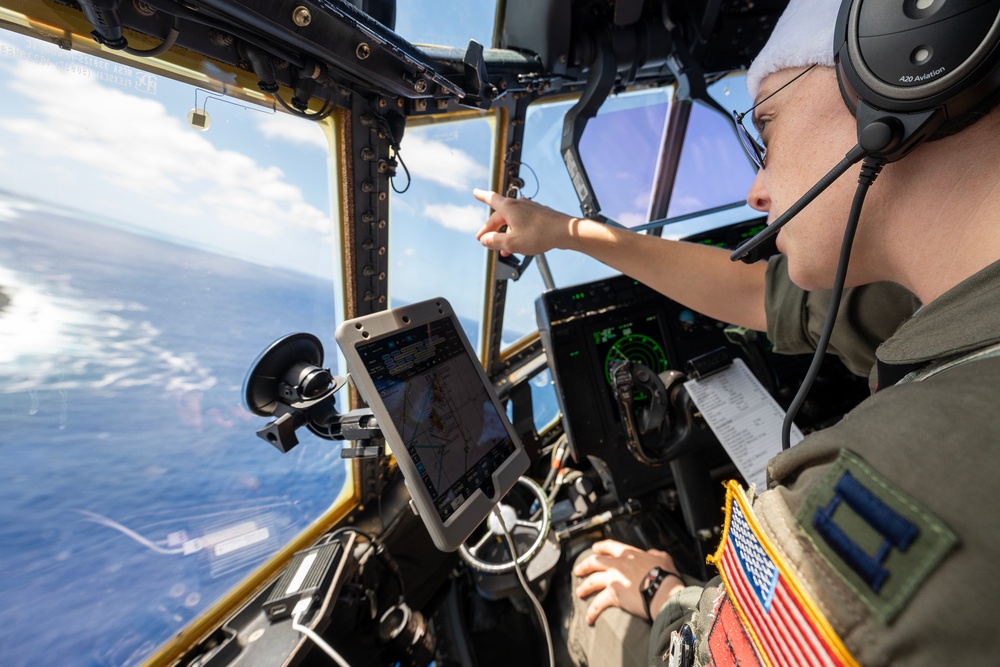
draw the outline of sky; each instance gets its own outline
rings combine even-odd
[[[216,117],[212,129],[202,134],[186,123],[187,112],[195,106],[195,89],[169,80],[11,35],[0,38],[0,85],[5,103],[0,111],[0,174],[4,189],[58,205],[70,207],[183,242],[272,265],[290,264],[293,242],[319,237],[326,245],[329,264],[330,206],[325,138],[318,128],[289,117],[255,111],[209,99],[208,112]],[[303,268],[305,272],[330,275],[315,262]],[[263,140],[255,142],[240,141],[251,131]],[[281,143],[283,156],[269,149]],[[285,237],[277,251],[273,240]],[[208,96],[201,94],[200,106]]]
[[[331,279],[340,274],[334,257],[336,198],[326,135],[311,122],[231,100],[167,79],[11,34],[0,35],[0,189],[85,213],[86,217],[270,266],[282,267]],[[471,188],[489,185],[491,127],[482,120],[407,132],[402,153],[413,181],[407,195],[393,195],[393,230],[389,289],[396,301],[408,302],[445,294],[462,314],[478,320],[486,255],[472,237],[488,210],[471,197]],[[450,13],[455,21],[433,21],[430,3],[400,3],[397,26],[413,41],[441,41],[458,32],[489,42],[492,33],[493,3],[467,3]],[[200,133],[187,123],[188,113],[196,106],[211,116],[210,129]],[[441,267],[441,247],[460,248],[447,266]]]

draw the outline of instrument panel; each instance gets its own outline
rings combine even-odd
[[[725,324],[698,314],[628,276],[616,276],[590,283],[546,292],[536,300],[536,310],[542,342],[546,351],[572,453],[577,460],[598,458],[604,463],[620,498],[636,495],[663,485],[670,473],[667,468],[652,468],[639,462],[627,451],[625,430],[611,385],[610,369],[615,362],[626,360],[643,364],[658,374],[670,370],[684,371],[688,360],[729,346],[724,335]],[[724,465],[726,457],[720,447],[711,455]],[[649,397],[637,394],[635,398],[637,407]]]

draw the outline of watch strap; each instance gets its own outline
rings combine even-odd
[[[652,622],[651,604],[663,581],[670,576],[676,577],[683,582],[679,574],[665,569],[655,565],[646,575],[640,587],[640,592],[647,618]]]

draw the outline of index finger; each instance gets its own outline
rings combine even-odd
[[[490,190],[482,190],[477,188],[472,191],[473,196],[482,202],[488,205],[495,210],[497,209],[500,204],[504,199],[504,197],[498,193]]]
[[[602,572],[607,570],[614,564],[614,560],[609,560],[606,556],[593,552],[577,563],[573,570],[573,574],[579,577],[585,577],[596,572]]]

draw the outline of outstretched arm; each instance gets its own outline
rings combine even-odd
[[[694,310],[719,320],[762,331],[767,329],[764,306],[765,266],[762,262],[750,265],[730,262],[728,251],[720,248],[668,240],[607,225],[588,219],[571,217],[529,200],[508,198],[491,191],[474,190],[476,198],[491,206],[493,212],[476,237],[485,247],[506,254],[539,254],[553,248],[574,250],[588,255],[628,275]]]

